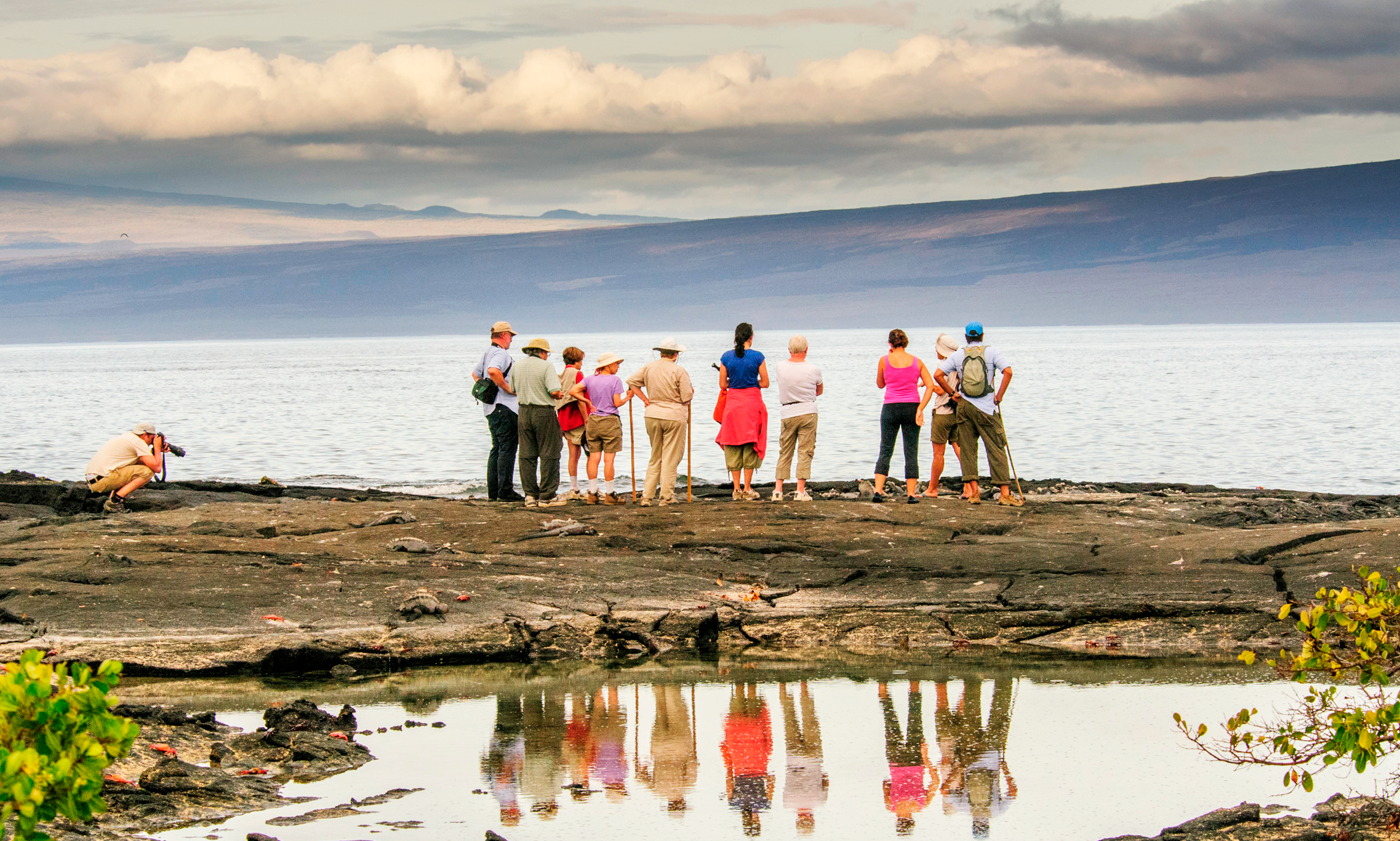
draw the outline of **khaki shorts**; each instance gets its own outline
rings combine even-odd
[[[563,439],[567,442],[576,446],[582,446],[584,442],[585,428],[581,426],[570,430],[564,430],[562,433]]]
[[[727,469],[731,472],[742,470],[755,470],[761,467],[762,460],[758,455],[754,444],[747,443],[740,445],[722,445],[725,457]]]
[[[587,445],[590,452],[615,453],[622,451],[622,425],[619,415],[590,415],[585,425]]]
[[[137,463],[118,468],[89,484],[90,491],[96,493],[108,493],[119,489],[135,479],[152,477],[154,475],[151,469],[143,464]]]
[[[941,445],[947,444],[951,440],[957,425],[957,419],[956,414],[951,412],[946,414],[934,414],[930,423],[932,444]]]

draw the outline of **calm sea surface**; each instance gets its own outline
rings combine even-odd
[[[453,337],[0,346],[0,469],[24,469],[59,479],[80,479],[88,458],[104,440],[148,418],[190,452],[188,459],[172,460],[171,478],[260,479],[397,488],[444,494],[480,493],[490,435],[470,392],[469,370],[481,356],[486,339]],[[1399,492],[1400,390],[1393,381],[1400,364],[1400,324],[993,328],[988,342],[1006,352],[1016,374],[1003,408],[1013,457],[1021,476],[1086,480],[1164,481],[1344,492]],[[810,331],[811,356],[825,374],[814,479],[852,479],[873,473],[882,394],[874,385],[875,364],[885,349],[883,330]],[[700,481],[725,478],[712,415],[718,375],[710,367],[728,347],[728,333],[677,334],[690,351],[681,357],[697,386],[693,475]],[[548,334],[556,351],[573,344],[587,351],[586,371],[604,350],[624,355],[623,376],[651,358],[660,334]],[[787,331],[765,331],[760,324],[754,345],[773,362],[786,358]],[[770,481],[777,460],[777,388],[768,390],[771,452],[759,476]],[[914,353],[931,361],[938,328],[908,329]],[[638,403],[636,459],[642,473],[648,451]],[[920,450],[922,476],[928,477],[932,454],[926,439]],[[626,451],[619,459],[620,474],[629,473]],[[902,476],[898,452],[891,472]]]
[[[1244,801],[1282,804],[1309,815],[1311,806],[1339,790],[1373,791],[1387,768],[1359,778],[1333,771],[1320,775],[1314,793],[1282,791],[1277,768],[1230,768],[1191,750],[1173,724],[1172,713],[1214,726],[1241,707],[1284,707],[1304,690],[1296,684],[1252,681],[1243,666],[1165,667],[1139,660],[1126,670],[1111,662],[982,669],[951,657],[945,666],[869,667],[853,670],[747,668],[742,664],[621,669],[511,666],[429,670],[309,691],[328,710],[352,702],[363,729],[399,726],[409,719],[446,725],[358,736],[377,760],[329,780],[285,785],[283,794],[313,799],[227,821],[161,833],[167,841],[236,840],[258,831],[289,841],[382,837],[415,827],[406,837],[479,839],[488,828],[514,841],[774,838],[879,839],[1016,839],[1020,841],[1084,841],[1130,833],[1148,835],[1219,807]],[[190,681],[186,696],[161,698],[195,710],[223,707],[218,719],[250,730],[260,724],[263,704],[308,693],[307,688],[260,688],[238,681]],[[399,799],[300,826],[286,819],[397,789],[422,789]]]

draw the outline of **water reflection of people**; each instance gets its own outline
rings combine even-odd
[[[626,752],[627,713],[620,705],[617,685],[611,685],[603,689],[599,689],[594,697],[591,714],[590,732],[593,746],[591,768],[598,776],[609,800],[619,800],[627,795],[626,782],[629,768]]]
[[[497,709],[494,729],[487,751],[483,754],[481,764],[482,779],[489,787],[499,806],[500,822],[507,827],[519,825],[521,813],[518,802],[519,782],[524,757],[523,710],[523,699],[521,695],[500,694],[496,698]]]
[[[943,788],[945,814],[965,809],[971,813],[973,837],[989,836],[991,818],[1003,812],[1017,795],[1017,787],[1006,762],[1005,753],[1011,718],[1014,684],[1011,678],[994,679],[993,696],[987,721],[983,726],[981,697],[982,681],[974,677],[963,681],[963,693],[955,707],[949,707],[946,684],[938,683],[936,722],[939,744],[947,771]],[[1003,775],[1006,783],[1004,795],[1001,785]]]
[[[921,692],[918,680],[909,682],[907,725],[902,731],[887,685],[883,682],[878,685],[878,692],[883,712],[889,778],[884,784],[885,805],[896,817],[896,833],[902,836],[911,834],[915,826],[914,815],[923,810],[932,798],[938,786],[939,774],[930,762],[928,746],[923,734]]]
[[[696,782],[698,763],[696,748],[688,710],[680,685],[652,685],[656,710],[651,737],[651,758],[649,764],[643,765],[638,757],[637,777],[666,802],[668,813],[675,817],[682,817],[687,808],[686,795]]]
[[[730,807],[739,811],[745,836],[758,836],[761,831],[759,813],[770,808],[775,779],[768,772],[768,764],[772,751],[771,723],[766,701],[760,697],[755,684],[735,684],[724,726],[725,737],[720,749],[726,765],[726,790]]]
[[[531,811],[546,820],[554,819],[558,811],[557,794],[561,790],[564,767],[563,752],[566,730],[563,694],[558,692],[536,693],[525,696],[523,706],[524,725],[523,762],[520,778],[520,791],[531,800]]]
[[[590,766],[593,761],[593,745],[590,722],[589,695],[575,691],[570,698],[570,709],[563,748],[565,762],[569,770],[571,796],[576,800],[586,799],[590,793]]]
[[[821,737],[814,701],[809,691],[806,681],[801,681],[799,693],[801,719],[786,684],[779,684],[780,703],[783,711],[786,754],[784,790],[784,807],[796,811],[796,828],[799,834],[811,834],[815,829],[815,810],[826,803],[829,781],[823,770],[823,759]]]

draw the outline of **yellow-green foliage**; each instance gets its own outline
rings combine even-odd
[[[122,664],[105,660],[94,673],[84,664],[50,666],[42,662],[42,651],[28,650],[17,663],[6,663],[0,678],[0,839],[13,816],[16,840],[49,838],[35,827],[60,815],[75,821],[85,821],[107,808],[101,797],[104,769],[129,751],[140,728],[136,724],[109,711],[116,702],[108,692],[118,682]]]
[[[1356,570],[1363,582],[1359,588],[1318,589],[1310,606],[1285,605],[1279,612],[1279,620],[1295,612],[1303,643],[1299,653],[1283,650],[1267,663],[1281,675],[1302,683],[1320,677],[1353,684],[1355,688],[1339,695],[1339,686],[1310,687],[1299,703],[1278,721],[1259,723],[1251,720],[1259,711],[1245,708],[1225,723],[1225,738],[1207,742],[1205,724],[1194,729],[1177,715],[1177,724],[1190,740],[1212,757],[1235,764],[1289,766],[1283,782],[1312,790],[1312,772],[1343,761],[1358,772],[1364,772],[1400,742],[1400,700],[1389,688],[1392,675],[1400,671],[1400,587],[1381,574],[1363,567]],[[1238,658],[1250,665],[1257,659],[1253,651],[1246,651]]]

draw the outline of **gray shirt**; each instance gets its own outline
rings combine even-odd
[[[510,374],[513,367],[513,361],[510,352],[496,344],[492,343],[484,354],[482,359],[472,371],[479,378],[488,378],[487,368],[495,368],[503,374],[506,382],[510,382]],[[510,394],[501,388],[498,393],[495,401],[483,404],[483,413],[489,416],[499,404],[514,412],[518,413],[518,401],[516,395]]]

